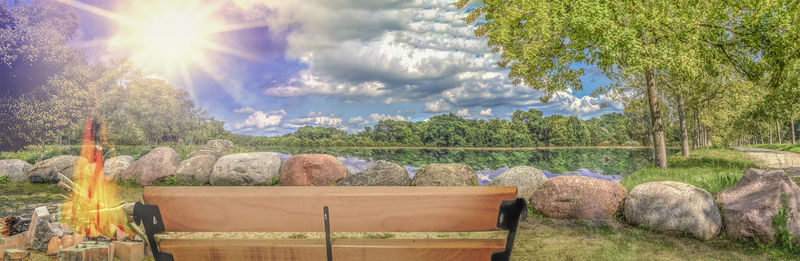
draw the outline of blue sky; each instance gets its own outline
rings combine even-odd
[[[232,24],[250,24],[249,28],[210,35],[214,42],[248,54],[249,59],[213,50],[204,50],[205,63],[188,64],[188,79],[173,71],[133,64],[148,75],[166,79],[175,86],[189,90],[191,97],[214,117],[225,122],[226,128],[236,133],[256,135],[277,135],[290,132],[302,125],[327,126],[354,132],[385,118],[419,121],[438,114],[453,113],[468,118],[508,118],[513,111],[533,108],[544,111],[545,115],[562,114],[587,118],[610,112],[622,111],[618,102],[602,108],[600,104],[608,101],[605,96],[593,97],[587,96],[596,88],[610,83],[608,79],[589,66],[582,80],[583,90],[558,92],[547,105],[539,102],[540,92],[521,86],[513,86],[507,78],[508,71],[496,66],[497,55],[490,52],[485,39],[473,36],[474,25],[463,24],[464,10],[456,9],[450,0],[327,1],[323,0],[289,1],[255,0],[235,0],[222,3],[209,18]],[[79,9],[82,24],[74,45],[88,53],[93,62],[103,63],[126,58],[127,53],[117,50],[111,41],[121,27],[107,18]],[[126,14],[131,6],[108,1],[80,1],[113,12]]]

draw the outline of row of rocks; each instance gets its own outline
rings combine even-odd
[[[722,229],[729,237],[742,239],[757,238],[762,242],[771,242],[776,231],[773,225],[773,217],[777,216],[782,207],[788,207],[786,230],[795,236],[800,235],[800,189],[783,170],[768,171],[749,169],[735,185],[719,193],[716,198],[706,191],[688,184],[670,181],[645,183],[635,186],[628,195],[624,187],[615,182],[580,176],[560,176],[548,180],[534,191],[530,199],[531,206],[538,212],[549,218],[593,220],[612,220],[619,214],[624,214],[624,218],[629,224],[671,234],[689,234],[700,239],[706,240],[716,237]]]

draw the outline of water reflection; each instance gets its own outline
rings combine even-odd
[[[463,163],[469,165],[475,169],[482,186],[510,167],[519,166],[531,166],[541,169],[545,175],[551,178],[559,175],[574,175],[591,177],[615,181],[620,181],[625,175],[652,163],[652,149],[617,149],[605,148],[510,150],[457,150],[435,149],[365,149],[343,148],[265,148],[264,151],[280,152],[285,161],[290,155],[304,153],[322,153],[334,155],[342,161],[350,173],[358,173],[368,168],[374,161],[381,160],[392,162],[405,167],[408,171],[411,178],[422,165],[434,163]]]

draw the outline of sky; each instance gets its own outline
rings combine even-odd
[[[581,91],[566,90],[557,92],[547,104],[540,101],[541,92],[522,86],[513,86],[507,76],[508,70],[496,66],[498,55],[490,51],[486,39],[474,36],[475,25],[462,22],[467,11],[453,7],[453,0],[305,0],[301,1],[241,0],[204,2],[170,1],[167,7],[154,1],[120,1],[83,0],[72,2],[81,20],[81,26],[73,44],[87,53],[92,62],[108,64],[116,60],[127,59],[148,76],[163,78],[176,87],[188,90],[192,99],[212,116],[225,122],[225,128],[235,133],[253,135],[282,135],[304,125],[334,127],[353,133],[384,119],[420,121],[439,114],[452,113],[467,118],[508,118],[516,110],[536,109],[544,112],[545,116],[554,114],[573,115],[584,119],[622,110],[622,106],[604,96],[592,97],[587,95],[597,88],[609,84],[610,80],[592,66],[578,64],[573,67],[586,68]],[[161,52],[140,48],[153,44],[125,36],[129,26],[119,21],[148,24],[159,15],[179,16],[175,23],[190,21],[192,28],[203,28],[221,24],[228,29],[201,33],[215,47],[193,49],[174,47],[175,52],[182,52],[182,67],[168,61]],[[600,105],[610,101],[609,107]]]

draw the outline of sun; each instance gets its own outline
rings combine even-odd
[[[156,57],[167,57],[168,59],[175,60],[189,61],[194,59],[203,52],[203,43],[208,41],[207,38],[208,33],[200,29],[206,26],[187,19],[182,16],[166,16],[161,19],[152,22],[144,27],[135,38],[141,40],[141,48],[152,51],[152,55]]]
[[[250,60],[259,60],[255,56],[218,42],[221,33],[266,26],[266,23],[251,23],[236,24],[226,23],[225,17],[218,12],[224,3],[220,1],[180,0],[138,0],[128,2],[126,6],[117,9],[126,11],[123,13],[110,11],[77,1],[68,2],[74,7],[108,19],[116,24],[113,36],[104,41],[109,51],[116,56],[122,56],[138,68],[168,77],[176,74],[181,76],[188,87],[192,87],[190,72],[198,68],[213,76],[215,68],[211,56],[220,54],[234,56]]]

